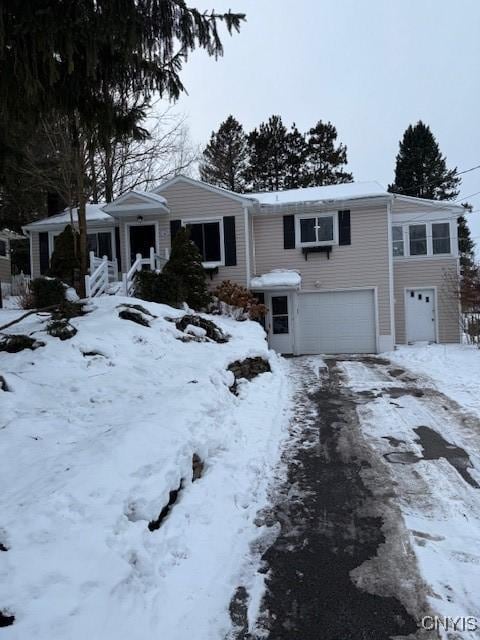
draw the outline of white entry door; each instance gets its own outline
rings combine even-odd
[[[436,339],[435,298],[435,289],[421,288],[406,289],[406,322],[407,342],[434,342]]]
[[[279,353],[288,354],[293,353],[293,336],[292,313],[292,297],[290,293],[284,292],[270,293],[265,295],[265,301],[269,310],[267,322],[267,328],[269,343],[270,347]]]

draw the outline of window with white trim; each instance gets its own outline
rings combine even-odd
[[[436,222],[425,222],[396,224],[392,225],[392,242],[393,256],[397,258],[408,257],[414,257],[451,256],[454,251],[452,244],[451,227],[451,223],[445,220]]]
[[[112,236],[111,231],[107,232],[100,231],[87,234],[87,240],[88,252],[92,251],[96,257],[103,258],[106,254],[108,260],[112,260]]]
[[[222,228],[220,219],[215,221],[190,222],[186,222],[185,225],[190,234],[190,238],[197,247],[202,257],[202,262],[209,264],[222,264],[224,260],[223,255]]]
[[[404,245],[403,226],[392,226],[392,233],[393,255],[395,257],[404,256]]]
[[[7,257],[7,241],[0,239],[0,257]]]
[[[427,247],[427,225],[422,223],[423,224],[413,224],[409,225],[409,255],[412,256],[423,255],[427,255],[428,252]]]
[[[432,223],[432,252],[434,255],[445,254],[450,254],[451,250],[450,229],[450,224],[446,221],[441,223]]]
[[[314,216],[300,216],[296,217],[298,246],[317,246],[338,244],[338,226],[336,213],[326,213],[324,214],[318,214]]]

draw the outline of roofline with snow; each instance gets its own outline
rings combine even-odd
[[[30,223],[21,227],[23,232],[28,236],[31,231],[40,231],[38,232],[56,230],[57,228],[64,229],[67,225],[71,225],[71,221],[54,222],[52,217],[52,222],[48,222],[49,218],[46,218],[41,220]],[[87,225],[89,228],[93,228],[109,226],[116,226],[117,223],[114,217],[109,214],[109,218],[103,219],[99,219],[87,220]],[[78,226],[78,220],[73,220],[73,227]]]
[[[165,202],[160,202],[160,200],[164,198],[153,192],[150,194],[147,192],[140,192],[134,189],[131,189],[103,207],[103,211],[112,215],[117,214],[124,215],[129,213],[127,212],[134,212],[142,210],[157,210],[159,209],[167,213],[170,211]],[[132,195],[141,200],[142,202],[138,204],[130,205],[121,204]]]

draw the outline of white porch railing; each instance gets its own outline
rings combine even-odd
[[[109,261],[106,255],[101,258],[96,257],[92,251],[89,255],[90,265],[90,274],[85,277],[85,282],[86,296],[89,298],[97,296],[105,293],[110,283],[118,280],[118,268],[116,260]]]
[[[106,259],[108,270],[109,282],[113,282],[118,280],[118,264],[116,259],[109,261],[105,255],[102,258],[96,257],[93,251],[89,252],[90,274],[92,274],[100,264],[102,264]]]
[[[167,248],[165,251],[165,257],[156,254],[154,248],[151,246],[148,258],[143,258],[141,254],[136,254],[136,258],[129,271],[123,275],[123,291],[125,295],[130,296],[134,295],[134,288],[135,290],[134,282],[136,273],[142,270],[144,265],[149,265],[150,270],[160,272],[162,271],[163,267],[169,259],[169,252]]]

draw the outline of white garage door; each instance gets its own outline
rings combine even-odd
[[[298,337],[300,354],[339,353],[374,353],[376,349],[374,290],[355,290],[337,292],[311,293],[300,294],[298,298],[299,304],[299,311],[298,315],[299,325]]]

